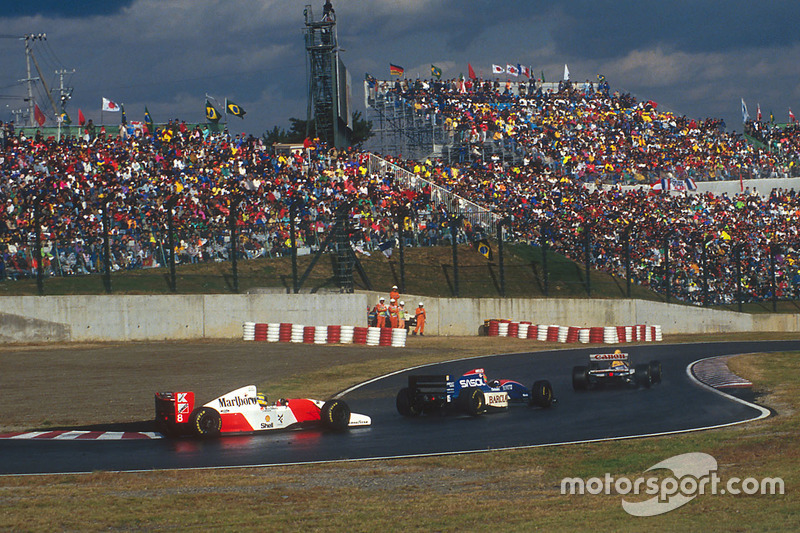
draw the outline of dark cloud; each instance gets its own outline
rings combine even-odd
[[[80,18],[98,15],[109,15],[120,12],[124,8],[132,4],[135,0],[6,0],[2,5],[2,17],[24,17],[37,15],[74,18]]]

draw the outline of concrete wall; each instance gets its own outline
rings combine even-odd
[[[0,342],[44,342],[225,338],[241,338],[243,322],[285,322],[307,325],[366,325],[366,313],[383,293],[366,292],[355,294],[302,294],[268,293],[239,295],[91,296],[50,296],[0,297]],[[502,318],[539,324],[589,327],[638,324],[661,325],[664,334],[757,331],[800,332],[800,315],[753,315],[672,304],[634,300],[567,299],[429,298],[416,295],[402,295],[412,313],[420,301],[424,301],[428,319],[425,332],[432,335],[476,335],[485,319]]]

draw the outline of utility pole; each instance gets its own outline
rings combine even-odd
[[[60,112],[57,117],[58,129],[58,136],[57,140],[60,141],[61,137],[61,127],[67,102],[71,99],[73,88],[64,86],[64,74],[75,74],[75,69],[70,70],[62,69],[55,71],[55,74],[59,76],[60,83],[58,88],[60,105]]]
[[[33,82],[40,78],[31,78],[31,61],[32,53],[31,42],[35,40],[46,40],[46,34],[39,34],[27,34],[22,38],[25,42],[26,74],[26,80],[19,80],[27,83],[28,120],[31,127],[35,126],[33,90]]]

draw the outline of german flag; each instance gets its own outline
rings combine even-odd
[[[392,64],[390,64],[390,75],[397,76],[402,76],[404,73],[404,68],[400,66]]]

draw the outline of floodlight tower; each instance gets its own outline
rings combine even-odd
[[[350,84],[349,74],[339,56],[341,51],[338,45],[336,18],[331,1],[327,0],[323,8],[323,17],[319,20],[314,20],[311,5],[306,5],[304,10],[305,24],[305,42],[307,53],[308,103],[307,110],[307,134],[313,119],[317,137],[338,148],[345,147],[349,144],[352,121],[349,108]]]

